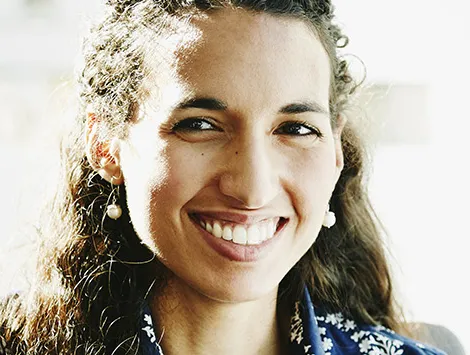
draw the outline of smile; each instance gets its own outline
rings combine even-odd
[[[274,237],[287,223],[288,219],[280,217],[265,219],[257,223],[246,225],[223,220],[219,220],[196,214],[192,214],[191,217],[203,228],[214,237],[235,243],[239,245],[258,245]]]

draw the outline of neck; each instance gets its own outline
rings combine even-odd
[[[281,333],[279,325],[277,307],[277,289],[260,299],[238,303],[231,303],[214,300],[199,293],[182,282],[177,280],[169,284],[162,295],[155,297],[151,305],[153,316],[156,321],[156,332],[163,334],[161,344],[166,355],[181,354],[223,354],[227,355],[236,354],[278,355],[282,353]]]

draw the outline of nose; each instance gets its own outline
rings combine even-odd
[[[279,169],[279,160],[274,150],[265,139],[253,137],[232,145],[224,152],[225,168],[220,177],[219,184],[220,191],[225,195],[235,199],[240,206],[247,209],[258,209],[266,205],[276,197],[280,190],[280,181],[278,173]]]

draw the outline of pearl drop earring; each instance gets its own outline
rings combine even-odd
[[[329,204],[328,206],[328,210],[325,214],[324,218],[323,223],[322,225],[327,228],[331,228],[336,222],[336,220],[335,213],[329,210]]]
[[[113,196],[113,203],[107,206],[106,211],[107,216],[112,219],[116,220],[120,218],[122,214],[122,209],[118,203],[117,204],[117,200],[116,196],[119,194],[119,190],[118,186],[117,189],[112,189],[114,190],[110,193],[115,196]]]
[[[112,219],[116,220],[121,217],[122,213],[122,209],[121,208],[118,204],[114,203],[107,206],[107,210],[106,212],[108,217]]]

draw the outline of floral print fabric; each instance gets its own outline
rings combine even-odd
[[[442,351],[416,342],[395,333],[391,330],[381,326],[359,325],[354,320],[345,318],[342,313],[326,313],[321,309],[313,306],[309,293],[305,288],[303,300],[296,302],[291,319],[290,332],[290,342],[289,355],[403,355],[446,355]],[[141,343],[145,355],[164,355],[163,350],[159,344],[153,325],[150,310],[145,309],[142,318]]]

